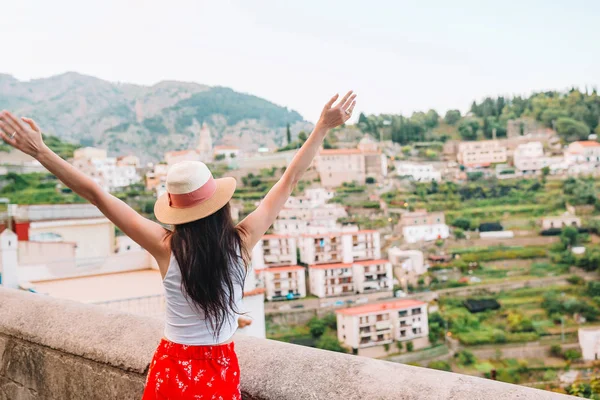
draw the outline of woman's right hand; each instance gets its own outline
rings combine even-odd
[[[325,106],[317,124],[327,129],[332,129],[345,123],[351,116],[356,102],[355,103],[356,94],[353,94],[353,91],[349,91],[334,107],[333,103],[340,97],[336,94]]]
[[[46,148],[42,138],[42,134],[40,129],[34,121],[28,118],[23,118],[20,120],[8,111],[5,110],[0,113],[0,136],[6,143],[23,152],[35,158]]]

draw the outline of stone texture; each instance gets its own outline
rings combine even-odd
[[[54,299],[41,295],[0,288],[0,400],[84,400],[140,399],[143,391],[146,371],[156,346],[162,335],[162,323],[158,320],[109,311],[98,307]],[[518,399],[539,400],[569,398],[558,394],[478,378],[352,356],[267,340],[240,336],[236,340],[236,348],[240,360],[243,396],[247,400],[326,399],[330,400],[379,399],[469,399]]]

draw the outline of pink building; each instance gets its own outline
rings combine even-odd
[[[367,177],[371,177],[380,182],[387,174],[387,157],[377,148],[377,144],[367,136],[362,139],[357,148],[353,149],[323,149],[315,159],[315,165],[320,177],[322,185],[326,187],[336,187],[345,182],[357,182],[361,184],[365,183]]]
[[[354,354],[375,357],[385,356],[388,352],[398,352],[398,347],[392,344],[400,341],[405,349],[405,342],[411,341],[415,349],[426,347],[429,343],[428,338],[428,322],[427,303],[411,299],[403,299],[383,303],[366,305],[338,310],[336,311],[338,340],[352,349]],[[388,344],[388,351],[384,348]]]

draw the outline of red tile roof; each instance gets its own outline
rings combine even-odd
[[[254,289],[249,291],[245,291],[243,295],[245,297],[257,295],[265,293],[265,289],[263,288],[256,288]]]
[[[196,150],[188,149],[186,150],[174,151],[170,151],[166,153],[165,152],[165,156],[177,156],[182,155],[188,153],[194,153],[198,152]]]
[[[344,309],[336,310],[336,314],[337,313],[350,316],[368,314],[378,312],[393,310],[398,310],[425,305],[426,303],[422,301],[411,299],[402,299],[384,303],[372,304],[367,304],[362,306],[346,308]]]
[[[320,151],[320,155],[343,155],[362,154],[361,150],[354,148],[356,149],[325,149]]]
[[[292,265],[288,266],[270,267],[269,267],[263,270],[266,272],[272,273],[281,272],[286,272],[298,270],[303,270],[304,268],[300,266],[296,265]]]
[[[353,262],[353,264],[357,264],[365,266],[379,264],[388,263],[391,261],[384,259],[377,259],[375,260],[367,260],[357,261]]]
[[[309,269],[334,269],[347,268],[351,268],[353,264],[347,263],[333,263],[331,264],[323,264],[309,265]]]
[[[239,150],[239,147],[226,145],[217,145],[219,146],[215,146],[214,148],[215,152],[217,150]]]
[[[599,147],[600,145],[600,143],[599,143],[595,141],[591,141],[587,140],[589,141],[582,141],[574,142],[580,144],[581,146],[588,147]]]

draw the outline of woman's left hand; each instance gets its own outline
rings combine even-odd
[[[45,147],[42,138],[41,130],[34,121],[28,118],[19,119],[9,112],[5,110],[0,113],[0,136],[6,143],[23,152],[35,158]]]

